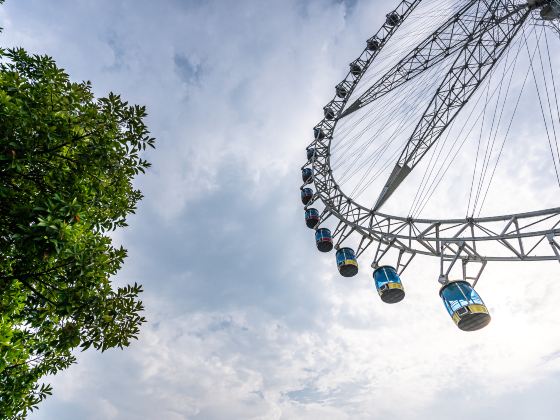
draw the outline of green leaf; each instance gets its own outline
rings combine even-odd
[[[142,288],[136,284],[119,288],[112,288],[111,277],[118,272],[126,257],[126,249],[114,247],[107,232],[126,226],[127,216],[134,212],[142,194],[133,187],[133,177],[150,166],[142,154],[146,146],[153,147],[154,143],[144,122],[146,111],[144,106],[131,105],[115,94],[95,99],[90,82],[75,83],[49,56],[31,55],[21,48],[0,50],[0,198],[0,369],[0,412],[3,418],[23,418],[53,392],[51,386],[40,383],[42,377],[58,373],[76,362],[71,350],[77,347],[83,351],[92,348],[103,351],[113,347],[124,348],[137,338],[141,325],[147,321],[141,314],[144,308],[139,298]]]

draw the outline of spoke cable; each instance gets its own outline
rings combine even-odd
[[[551,154],[553,161],[554,168],[557,180],[559,186],[560,188],[560,178],[557,167],[555,155],[553,150],[552,143],[545,113],[543,103],[541,96],[536,74],[533,64],[532,59],[530,62],[530,68],[532,72],[537,94],[539,101],[540,108],[543,118]],[[526,37],[524,30],[522,34]],[[528,52],[528,45],[526,44]],[[538,41],[537,44],[538,47]]]
[[[497,167],[502,155],[505,144],[509,136],[514,120],[517,111],[521,101],[521,99],[531,71],[531,67],[528,66],[524,79],[509,122],[498,155],[485,192],[479,209],[478,215],[480,216],[483,208],[486,201],[487,195],[490,189]],[[536,53],[536,48],[531,55],[529,53],[529,60],[532,62]],[[524,36],[525,45],[527,45],[527,40]],[[540,39],[540,35],[537,41],[537,43]]]

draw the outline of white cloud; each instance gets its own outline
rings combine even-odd
[[[302,213],[298,203],[299,169],[312,128],[338,79],[385,14],[386,4],[357,2],[349,12],[344,3],[319,1],[209,3],[199,2],[69,2],[9,1],[0,11],[4,27],[3,44],[21,44],[35,52],[48,52],[77,79],[91,79],[97,92],[118,91],[129,101],[148,104],[150,125],[159,145],[148,157],[155,164],[149,175],[137,181],[147,195],[129,229],[117,236],[131,252],[118,282],[139,281],[145,285],[149,323],[144,329],[140,341],[125,352],[79,354],[79,364],[53,379],[55,393],[32,418],[201,419],[245,418],[264,419],[421,419],[486,417],[485,410],[497,400],[504,406],[526,399],[528,405],[541,403],[532,391],[543,385],[549,393],[558,389],[559,352],[557,263],[526,265],[490,265],[478,288],[494,316],[489,328],[471,335],[457,331],[438,298],[437,262],[418,258],[404,275],[407,298],[401,305],[383,306],[373,289],[365,261],[359,276],[348,280],[337,276],[332,256],[315,253],[311,232],[303,227]],[[176,67],[178,54],[190,63],[183,72]],[[540,418],[555,418],[555,413],[547,410]],[[534,201],[530,188],[522,196]],[[511,413],[511,418],[525,419],[521,413]],[[540,159],[537,150],[530,162]],[[512,185],[503,191],[513,195]]]

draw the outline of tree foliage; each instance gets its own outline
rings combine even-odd
[[[141,106],[132,106],[113,93],[96,100],[89,82],[75,83],[48,57],[28,54],[22,49],[0,50],[0,418],[22,418],[51,392],[51,387],[41,383],[41,378],[66,368],[76,361],[73,350],[93,348],[103,351],[110,348],[128,346],[145,320],[141,315],[143,307],[138,297],[142,290],[138,284],[113,289],[110,279],[120,268],[126,255],[126,249],[114,247],[108,232],[126,225],[126,216],[133,212],[142,195],[132,184],[134,176],[146,170],[150,164],[141,157],[143,151],[154,144],[145,124],[146,110]]]

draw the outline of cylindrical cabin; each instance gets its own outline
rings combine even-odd
[[[344,99],[346,96],[348,92],[346,88],[341,84],[336,86],[336,94],[339,98]]]
[[[355,253],[353,249],[349,248],[340,248],[336,253],[336,260],[339,272],[342,276],[346,277],[350,277],[355,276],[358,272],[358,265]]]
[[[399,23],[401,18],[397,12],[392,12],[386,15],[386,24],[390,26],[395,26]]]
[[[468,282],[461,280],[448,283],[442,287],[439,293],[448,312],[457,326],[464,331],[476,331],[488,325],[491,319],[488,311],[484,303],[478,294]]]
[[[310,168],[305,168],[303,169],[302,170],[302,179],[304,183],[308,183],[312,181],[313,176],[312,169]]]
[[[319,222],[320,218],[318,210],[314,208],[310,208],[305,211],[305,219],[307,227],[311,229],[315,228],[315,227]]]
[[[312,189],[310,188],[303,188],[301,191],[301,199],[303,204],[306,205],[310,202],[313,197],[314,193]]]
[[[376,51],[379,49],[380,45],[379,40],[375,38],[372,38],[367,41],[367,46],[368,50],[372,51]]]
[[[306,153],[308,161],[312,160],[314,158],[315,154],[315,149],[310,147],[306,149]]]
[[[362,70],[362,69],[359,64],[355,63],[351,63],[353,64],[350,64],[350,71],[353,76],[358,76],[361,74]]]
[[[326,228],[320,228],[315,232],[316,245],[319,251],[324,252],[330,252],[333,248],[333,241],[332,234],[330,230]]]
[[[388,266],[381,266],[374,271],[373,276],[376,288],[383,302],[391,304],[399,302],[405,297],[404,289],[400,278],[394,267]]]
[[[325,134],[323,130],[322,129],[317,127],[318,128],[314,128],[314,136],[316,140],[321,140],[325,138]]]
[[[333,120],[335,117],[335,112],[329,107],[325,107],[324,110],[324,115],[327,120]]]

